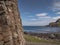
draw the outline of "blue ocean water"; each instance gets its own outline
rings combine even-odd
[[[23,26],[24,31],[29,32],[41,33],[49,33],[60,32],[60,27],[49,27],[37,26]]]

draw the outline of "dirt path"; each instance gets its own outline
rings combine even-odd
[[[26,45],[60,45],[60,44],[56,44],[46,43],[37,43],[31,42],[27,42]]]

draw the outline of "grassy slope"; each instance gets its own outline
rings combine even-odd
[[[35,36],[26,35],[24,36],[26,41],[31,42],[37,42],[41,43],[39,42],[46,43],[51,43],[56,44],[54,43],[59,44],[60,44],[60,42],[54,41],[49,41],[41,39],[41,40],[37,38],[33,37]]]

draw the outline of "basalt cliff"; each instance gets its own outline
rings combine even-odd
[[[21,20],[18,9],[18,0],[0,0],[0,45],[24,45],[24,41],[25,42],[23,37],[23,33]]]

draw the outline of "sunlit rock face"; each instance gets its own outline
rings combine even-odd
[[[18,6],[17,2],[19,1],[15,0],[0,0],[0,45],[24,45],[25,41],[23,37],[23,34],[21,21],[18,9],[18,8],[17,4]]]

